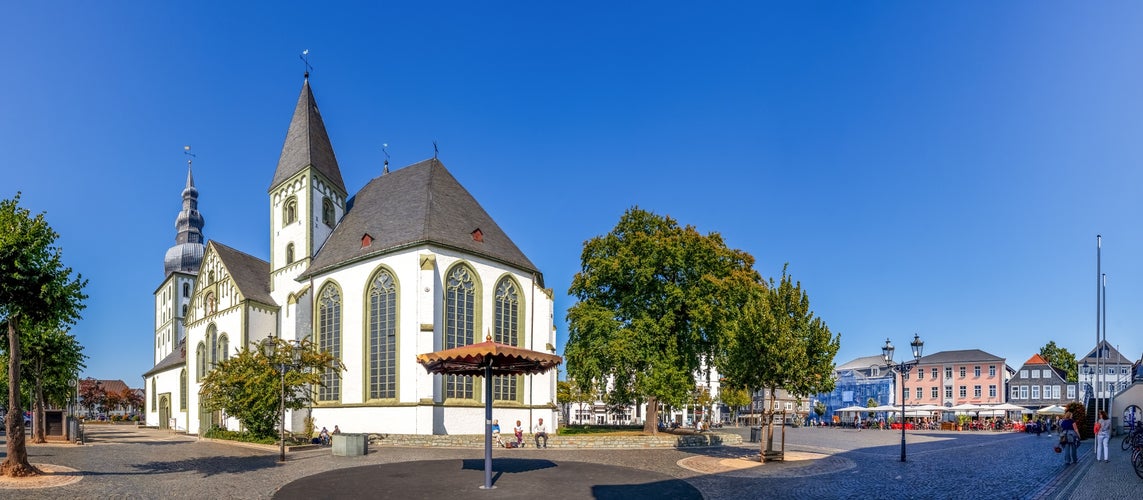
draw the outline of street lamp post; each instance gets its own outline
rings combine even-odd
[[[280,424],[280,452],[279,461],[282,462],[286,461],[285,447],[285,402],[286,390],[285,375],[287,370],[297,365],[300,352],[298,349],[292,346],[287,347],[289,350],[288,357],[284,356],[278,357],[278,345],[273,338],[267,338],[261,345],[263,354],[272,362],[276,359],[278,360],[278,369],[280,376],[281,386],[279,412]]]
[[[916,333],[913,340],[910,344],[915,361],[909,362],[903,361],[899,363],[894,363],[893,359],[894,347],[887,338],[885,344],[882,348],[883,359],[889,369],[897,371],[901,376],[901,391],[902,395],[901,402],[902,409],[901,424],[901,462],[906,462],[905,413],[905,405],[906,401],[904,395],[905,381],[905,377],[911,369],[917,366],[922,355],[923,342]]]

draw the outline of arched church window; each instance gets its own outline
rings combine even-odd
[[[477,326],[475,320],[477,286],[471,269],[463,265],[456,267],[450,272],[446,281],[444,331],[444,348],[449,349],[473,343]],[[474,378],[454,375],[445,375],[445,398],[474,399]]]
[[[322,222],[328,226],[333,227],[335,216],[334,204],[330,201],[328,197],[323,197],[322,204]]]
[[[319,329],[318,346],[320,350],[330,353],[336,359],[340,360],[341,352],[341,310],[342,304],[339,291],[335,285],[327,284],[319,294],[318,315],[318,325]],[[318,401],[338,401],[340,397],[340,376],[331,368],[326,368],[322,376],[322,385],[318,390]]]
[[[205,344],[200,342],[196,349],[196,381],[201,381],[206,374],[207,352]]]
[[[210,324],[207,329],[205,339],[206,343],[207,369],[212,370],[217,362],[217,348],[218,342],[217,329],[214,324]]]
[[[289,242],[286,247],[286,264],[290,264],[294,262],[295,255],[294,244]]]
[[[287,199],[283,208],[283,225],[289,224],[297,220],[297,199],[291,196],[291,197]]]
[[[497,342],[517,347],[519,341],[520,296],[516,283],[508,277],[503,277],[497,285],[495,297],[495,313],[493,339]],[[493,382],[493,396],[495,400],[516,401],[518,396],[519,375],[495,376]]]
[[[185,297],[189,297],[190,293],[190,284],[188,283],[183,283],[183,290],[182,295],[185,299]]]
[[[187,399],[188,383],[187,372],[185,368],[180,371],[180,397],[179,401],[181,410],[187,410]]]
[[[183,304],[181,308],[181,313],[182,311],[181,317],[186,317],[188,306],[187,304]]]
[[[397,289],[393,275],[387,270],[382,269],[376,273],[371,281],[368,296],[368,317],[369,395],[369,399],[396,399],[396,383],[397,365],[396,361]]]
[[[229,358],[228,343],[228,336],[224,333],[219,337],[218,344],[218,354],[216,358],[219,361],[224,361]]]
[[[151,395],[152,411],[157,411],[157,379],[152,378],[151,391]]]

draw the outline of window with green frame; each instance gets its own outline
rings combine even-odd
[[[342,305],[340,293],[334,284],[327,284],[319,295],[318,325],[319,329],[318,346],[320,350],[332,354],[336,360],[340,360],[341,354],[341,315]],[[321,377],[322,385],[318,389],[318,401],[340,401],[340,375],[332,368],[326,368]]]
[[[206,374],[207,358],[207,350],[204,343],[200,342],[196,349],[196,381],[201,381]]]
[[[368,297],[368,335],[369,399],[395,399],[397,366],[396,353],[397,342],[396,333],[397,328],[396,315],[397,290],[393,274],[383,269],[378,271],[370,282]]]
[[[187,373],[186,369],[182,369],[180,375],[180,398],[179,396],[180,410],[187,410],[187,404],[188,398],[187,394],[188,388],[188,380]]]
[[[515,346],[519,345],[520,296],[516,283],[508,277],[503,277],[496,286],[494,329],[493,338],[495,342]],[[505,401],[518,401],[518,394],[519,376],[513,375],[506,376],[494,376],[492,389],[494,400]]]
[[[154,378],[152,378],[151,391],[152,398],[151,399],[152,406],[151,411],[157,411],[157,380]]]
[[[454,268],[447,277],[445,291],[444,348],[449,349],[474,343],[475,333],[475,315],[476,283],[471,270],[462,264]],[[445,375],[445,399],[475,399],[473,378],[454,375]]]

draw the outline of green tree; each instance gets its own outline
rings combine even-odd
[[[579,300],[568,311],[569,337],[565,350],[568,374],[584,387],[593,382],[604,390],[647,402],[648,409],[644,429],[648,434],[657,432],[659,401],[674,405],[685,404],[695,385],[695,376],[714,353],[720,333],[714,322],[717,308],[726,305],[717,282],[737,269],[749,269],[753,258],[741,251],[729,249],[717,233],[702,235],[692,226],[680,227],[675,220],[636,208],[626,211],[611,232],[585,242],[581,258],[581,271],[574,276],[569,292]]]
[[[813,412],[817,415],[818,421],[823,416],[827,409],[824,403],[819,401],[814,404],[813,408]]]
[[[44,411],[46,403],[53,403],[62,407],[70,393],[69,381],[85,366],[84,360],[88,357],[82,353],[83,348],[76,338],[64,330],[54,327],[31,326],[24,329],[23,372],[30,380],[34,411],[36,415],[33,431],[33,443],[46,443],[46,433]]]
[[[770,407],[764,412],[768,428],[764,454],[773,451],[773,422],[777,407],[776,391],[781,388],[796,397],[833,391],[834,357],[840,345],[840,335],[832,334],[826,324],[811,310],[808,295],[788,274],[784,265],[781,280],[776,284],[772,278],[768,285],[743,273],[734,276],[727,288],[740,296],[739,307],[728,310],[725,323],[729,335],[720,359],[720,371],[730,378],[753,388],[765,388],[770,395]]]
[[[41,473],[28,462],[20,398],[22,355],[20,327],[27,325],[62,328],[77,321],[86,296],[82,291],[86,283],[78,273],[73,280],[71,269],[63,265],[61,249],[54,244],[58,235],[47,222],[43,213],[32,216],[29,210],[19,206],[20,193],[15,198],[0,201],[0,319],[7,327],[9,401],[7,423],[7,455],[0,467],[0,474],[14,477],[35,475]]]
[[[277,346],[274,357],[268,357],[258,349],[244,348],[231,358],[222,361],[204,378],[200,393],[203,406],[210,411],[222,411],[236,418],[256,437],[275,437],[280,415],[280,401],[283,379],[285,386],[285,409],[297,410],[305,407],[312,402],[312,387],[321,386],[321,376],[325,368],[332,366],[339,375],[346,368],[332,354],[317,349],[315,344],[307,338],[295,346],[289,342],[281,339],[273,339]],[[297,364],[293,363],[290,351],[296,348],[301,352]],[[282,363],[291,366],[284,376],[279,373],[278,368]]]
[[[1078,372],[1077,357],[1067,349],[1056,345],[1055,341],[1049,341],[1047,344],[1040,348],[1039,353],[1049,364],[1052,367],[1065,372],[1066,382],[1074,383],[1078,382]]]
[[[750,392],[746,388],[723,385],[720,389],[719,399],[730,408],[732,414],[732,418],[737,426],[739,414],[742,408],[752,404],[752,398]]]

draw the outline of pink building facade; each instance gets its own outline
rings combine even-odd
[[[944,351],[922,357],[917,365],[905,376],[903,392],[901,387],[896,388],[895,399],[899,405],[902,397],[907,405],[938,405],[948,407],[966,403],[977,404],[997,404],[1006,402],[1006,384],[1012,375],[1012,370],[1007,367],[1005,359],[979,350],[960,350],[956,351]]]

